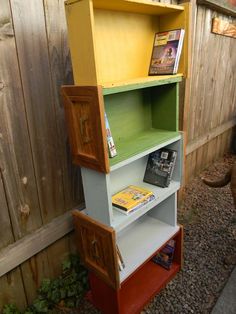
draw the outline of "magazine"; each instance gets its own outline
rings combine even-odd
[[[155,196],[152,191],[139,187],[132,185],[130,185],[121,191],[112,196],[112,203],[115,208],[125,214],[129,214],[134,211],[142,207],[146,204],[154,200]]]
[[[175,239],[174,241],[173,239],[169,241],[163,249],[154,256],[152,260],[156,263],[160,265],[169,270],[171,268],[173,260],[175,248]]]
[[[155,36],[152,54],[150,66],[149,71],[149,75],[173,74],[177,73],[181,52],[183,44],[184,34],[185,32],[183,28],[174,30],[156,33]]]
[[[146,170],[145,172],[143,181],[148,183],[162,187],[168,187],[172,178],[173,172],[175,165],[177,157],[177,151],[165,148],[164,148],[154,152],[149,155]]]

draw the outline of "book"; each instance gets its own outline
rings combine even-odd
[[[171,181],[177,157],[177,151],[165,148],[158,150],[150,154],[149,155],[145,172],[143,181],[157,186],[164,187],[168,187]]]
[[[178,70],[179,61],[182,49],[185,30],[183,29],[178,29],[162,32],[156,33],[155,35],[152,54],[151,59],[149,70],[149,75],[176,74]]]
[[[105,119],[106,133],[108,148],[109,153],[109,157],[111,157],[111,158],[116,156],[117,154],[117,153],[114,141],[112,135],[111,130],[110,128],[108,119],[106,113],[105,114]]]
[[[160,265],[169,270],[171,268],[173,261],[174,254],[175,248],[175,239],[174,241],[173,239],[169,241],[162,250],[155,255],[152,259],[153,262]]]
[[[117,255],[118,263],[119,271],[121,271],[125,268],[125,264],[120,251],[118,245],[116,245],[117,251]]]
[[[129,186],[117,193],[112,196],[112,203],[115,208],[116,209],[121,212],[128,215],[129,214],[144,206],[146,204],[154,200],[155,196],[153,192],[149,190],[139,187],[133,185],[129,185]]]

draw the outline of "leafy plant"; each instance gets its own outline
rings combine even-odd
[[[20,314],[20,312],[17,308],[15,304],[8,304],[4,306],[3,311],[2,313],[5,314]]]
[[[66,308],[75,308],[79,306],[88,288],[87,270],[81,265],[78,255],[71,255],[69,259],[63,262],[62,267],[62,274],[57,278],[52,280],[48,279],[43,280],[40,287],[38,291],[38,296],[31,306],[27,308],[24,312],[20,312],[15,305],[11,304],[5,305],[3,309],[3,314],[24,314],[47,313],[53,313],[53,309],[62,310]]]

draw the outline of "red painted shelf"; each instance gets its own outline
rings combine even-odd
[[[121,287],[120,293],[121,309],[121,313],[132,314],[137,313],[143,308],[144,304],[147,304],[175,275],[180,269],[180,265],[174,262],[170,270],[167,270],[151,261],[147,263],[128,280]]]

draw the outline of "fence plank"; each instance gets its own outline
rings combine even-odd
[[[33,302],[37,296],[37,291],[41,284],[43,279],[48,278],[53,278],[52,274],[53,270],[49,267],[47,250],[43,250],[25,262],[21,264],[20,268],[23,275],[22,278],[24,285],[25,291],[25,295],[27,300],[27,304],[29,305],[33,303]]]
[[[222,134],[232,128],[236,125],[236,118],[232,119],[227,122],[214,129],[213,129],[202,136],[187,144],[186,153],[187,155],[191,153],[199,148],[209,142],[216,137]]]
[[[5,190],[15,240],[19,238],[41,226],[42,222],[40,212],[37,194],[37,190],[35,178],[26,117],[20,76],[17,58],[14,34],[12,24],[11,13],[8,0],[1,1],[0,20],[0,63],[1,75],[0,79],[1,83],[0,92],[0,162],[2,170],[2,178],[4,181]]]
[[[1,225],[4,227],[0,228],[0,240],[1,238],[0,245],[0,250],[14,241],[14,236],[13,238],[11,223],[8,211],[7,201],[5,195],[5,193],[2,180],[1,171],[0,169],[0,217]]]
[[[83,201],[82,185],[80,171],[79,167],[72,166],[71,155],[68,145],[68,141],[67,130],[65,125],[64,110],[61,97],[60,96],[60,89],[61,85],[69,85],[73,84],[73,79],[72,68],[68,43],[68,39],[65,15],[64,0],[53,1],[49,0],[44,0],[45,15],[50,63],[51,75],[53,91],[53,95],[55,103],[56,117],[58,131],[60,142],[59,152],[62,158],[62,174],[64,186],[65,200],[65,206],[70,209]]]
[[[25,296],[23,283],[22,282],[20,268],[16,268],[16,269],[12,271],[8,274],[5,276],[0,278],[0,310],[6,304],[12,303],[15,304],[22,310],[26,307],[27,303]]]
[[[229,79],[224,79],[224,82],[222,90],[222,96],[221,113],[218,120],[219,122],[217,123],[223,123],[223,122],[228,120],[233,116],[235,116],[235,108],[236,100],[234,96],[236,93],[235,83],[236,79],[235,68],[236,70],[236,55],[234,52],[236,48],[236,40],[232,38],[233,39],[225,38],[225,41],[229,43],[228,44],[229,49],[228,49],[226,57],[227,65],[225,69],[225,77]]]
[[[30,133],[32,150],[38,189],[38,195],[42,211],[42,217],[44,224],[65,211],[64,195],[62,177],[62,164],[59,147],[60,145],[57,130],[55,109],[52,94],[52,88],[50,76],[50,67],[48,53],[47,39],[45,25],[43,1],[39,0],[31,1],[11,0],[11,6],[12,10],[19,62],[21,70],[21,75]]]
[[[190,79],[194,78],[194,82],[193,82],[189,85],[191,86],[190,95],[191,103],[189,108],[188,123],[188,130],[187,134],[188,138],[187,142],[189,142],[194,139],[196,127],[195,126],[197,118],[198,120],[198,115],[199,105],[197,101],[198,91],[198,87],[200,83],[201,78],[199,72],[201,64],[201,57],[200,59],[202,48],[202,44],[201,46],[202,40],[204,27],[204,23],[205,11],[201,8],[198,7],[196,13],[197,15],[195,27],[196,29],[194,33],[195,35],[195,40],[193,49],[194,59],[193,57],[192,72],[192,78]]]
[[[68,233],[73,230],[72,217],[70,211],[61,216],[56,218],[48,224],[42,227],[33,233],[24,237],[15,243],[10,245],[6,248],[1,251],[0,256],[0,277],[15,267],[19,265],[56,241],[61,238]]]

